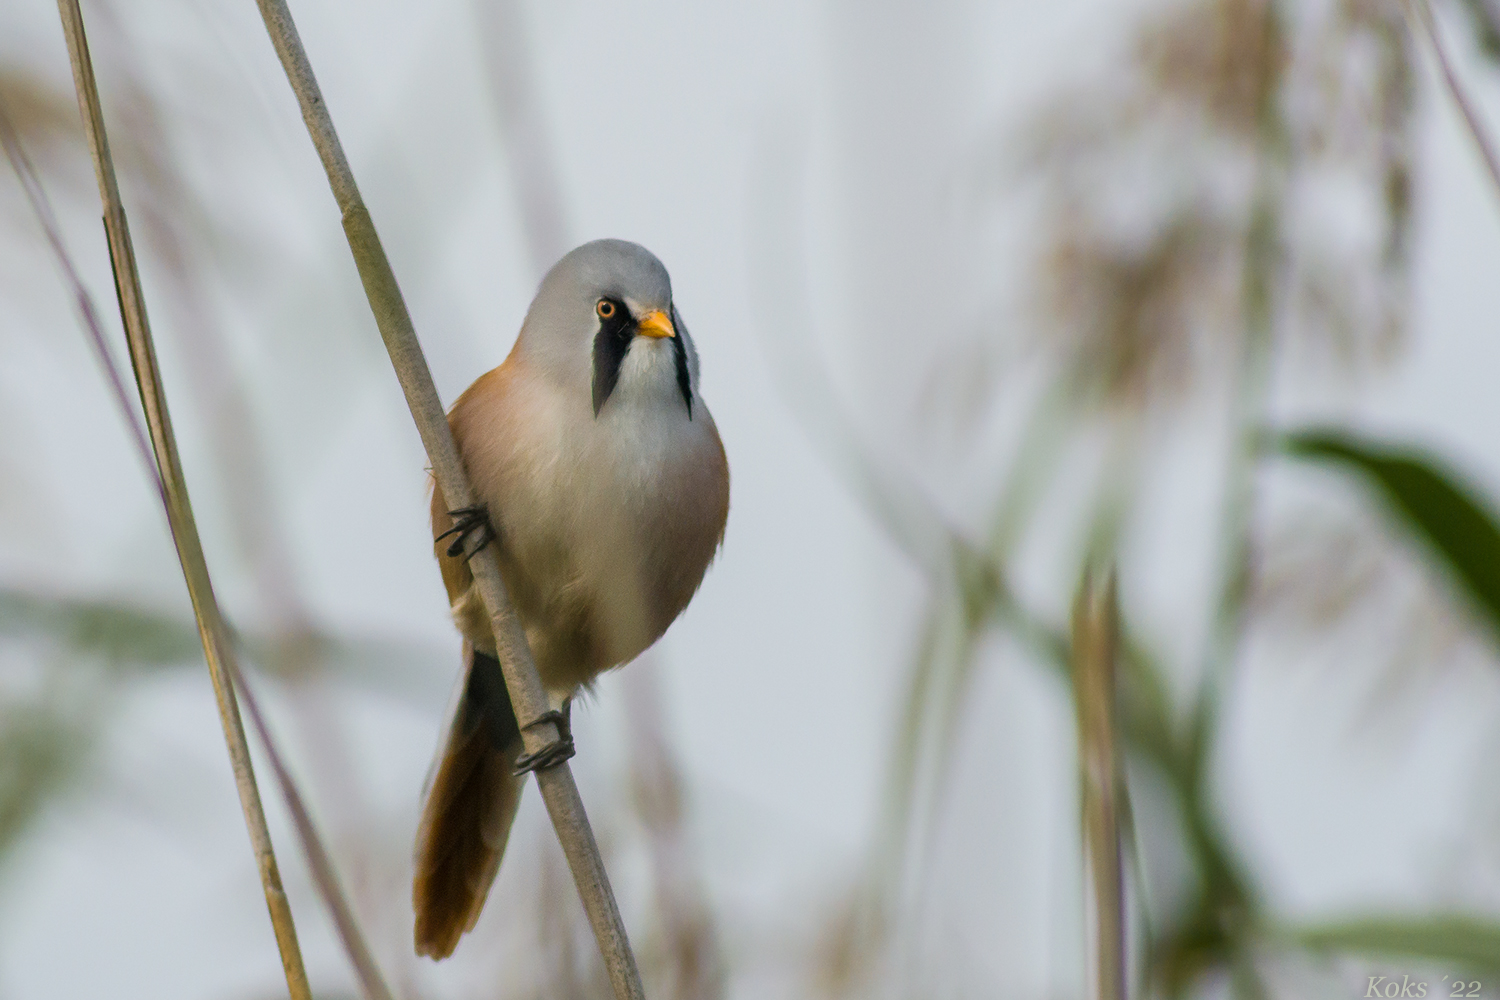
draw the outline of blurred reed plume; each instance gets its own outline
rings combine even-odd
[[[1087,396],[1134,407],[1161,406],[1234,370],[1247,335],[1244,318],[1258,295],[1274,295],[1273,346],[1300,369],[1317,360],[1360,371],[1391,356],[1405,332],[1412,215],[1414,52],[1399,3],[1388,0],[1343,0],[1283,7],[1268,0],[1218,0],[1187,5],[1143,28],[1127,70],[1057,100],[1028,128],[1020,168],[1040,189],[1043,236],[1038,257],[1041,325]]]
[[[1141,507],[1146,470],[1181,443],[1180,421],[1208,421],[1216,440],[1200,467],[1219,475],[1216,586],[1199,608],[1179,594],[1173,617],[1208,623],[1201,647],[1186,664],[1167,661],[1160,637],[1126,611],[1120,630],[1120,737],[1140,822],[1127,824],[1144,946],[1128,960],[1143,995],[1187,996],[1224,987],[1245,998],[1356,975],[1333,955],[1454,963],[1491,974],[1500,966],[1500,925],[1493,916],[1366,914],[1324,927],[1298,926],[1278,913],[1217,805],[1227,796],[1213,761],[1253,642],[1297,620],[1296,643],[1387,653],[1390,672],[1424,671],[1459,647],[1474,650],[1492,671],[1497,650],[1474,616],[1490,617],[1495,522],[1491,507],[1431,454],[1330,430],[1282,438],[1269,429],[1296,407],[1342,394],[1397,358],[1408,324],[1415,181],[1417,46],[1396,0],[1342,0],[1297,6],[1265,0],[1203,0],[1148,15],[1124,64],[1050,102],[1006,149],[1003,176],[1021,183],[1035,226],[1029,365],[1013,354],[988,393],[1025,392],[1028,369],[1043,384],[988,515],[989,543],[972,544],[935,504],[891,502],[923,491],[869,453],[856,420],[809,402],[804,410],[855,493],[895,539],[947,537],[952,561],[915,555],[926,571],[931,595],[901,723],[871,875],[832,930],[820,982],[838,995],[876,995],[933,870],[927,847],[946,800],[979,791],[954,785],[955,741],[991,629],[1014,638],[1020,658],[1063,671],[1070,645],[1044,609],[1059,601],[1013,579],[1009,562],[1041,525],[1035,499],[1079,482],[1062,478],[1063,457],[1095,437],[1108,441],[1072,543],[1055,558],[1120,559],[1126,572],[1149,513]],[[1327,494],[1369,508],[1369,516],[1332,522],[1268,480],[1283,453],[1341,470],[1357,490],[1319,479]],[[1384,587],[1369,560],[1327,555],[1369,550],[1381,534],[1413,540],[1385,558],[1439,585]],[[1003,340],[966,350],[938,381],[957,388],[974,374],[972,358],[1007,350]],[[835,388],[804,367],[793,394],[837,399]],[[1355,610],[1381,625],[1356,637],[1344,623]]]

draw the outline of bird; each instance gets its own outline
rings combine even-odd
[[[729,467],[718,431],[700,390],[698,353],[674,302],[668,269],[649,251],[633,242],[605,238],[581,245],[561,258],[542,279],[507,359],[461,393],[448,412],[449,423],[478,503],[463,509],[450,508],[435,482],[430,500],[434,548],[462,645],[465,680],[427,786],[416,842],[413,892],[416,954],[443,960],[474,926],[500,866],[527,771],[571,756],[570,702],[603,672],[626,663],[655,642],[687,606],[722,544],[729,508]],[[562,737],[538,759],[521,759],[521,733],[496,656],[495,640],[467,560],[487,543],[494,546],[504,582],[528,641]]]

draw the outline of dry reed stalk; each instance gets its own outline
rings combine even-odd
[[[435,480],[452,508],[471,506],[475,500],[399,287],[350,168],[285,0],[256,0],[271,39],[298,101],[302,114],[340,210],[343,226],[373,313],[430,460]],[[644,1000],[640,977],[594,836],[569,767],[565,763],[536,772],[536,779],[568,862],[619,1000]],[[505,681],[519,720],[527,753],[537,752],[561,736],[553,722],[540,722],[549,706],[523,630],[506,593],[493,549],[487,546],[471,559],[470,566],[489,614]]]
[[[292,917],[279,874],[234,693],[224,662],[234,656],[216,603],[188,498],[162,389],[131,242],[111,157],[78,0],[58,0],[81,112],[104,208],[104,221],[120,309],[149,431],[167,516],[200,631],[237,786],[292,1000],[312,1000]]]
[[[1429,0],[1406,0],[1405,5],[1410,19],[1418,25],[1430,44],[1449,93],[1461,113],[1471,137],[1481,155],[1496,193],[1500,196],[1500,156],[1493,141],[1479,116],[1477,108],[1458,76],[1438,26]]]
[[[7,128],[6,147],[74,292],[81,312],[138,445],[152,467],[182,565],[217,699],[232,766],[292,1000],[310,1000],[312,996],[261,803],[236,698],[235,685],[240,688],[294,818],[318,886],[328,904],[368,998],[390,1000],[391,994],[384,984],[340,890],[329,859],[240,668],[215,597],[192,512],[160,377],[133,249],[111,157],[78,0],[59,0],[59,9],[70,55],[79,102],[104,207],[104,221],[121,314],[150,437],[149,448],[102,336],[95,311],[67,255],[29,164]]]
[[[1125,1000],[1124,888],[1119,824],[1123,809],[1116,727],[1116,670],[1118,658],[1118,611],[1115,573],[1101,587],[1091,569],[1085,576],[1075,601],[1072,625],[1072,660],[1077,717],[1083,836],[1089,891],[1094,908],[1092,954],[1096,1000]]]
[[[228,664],[232,678],[244,701],[290,811],[316,885],[329,909],[342,942],[358,977],[367,1000],[393,1000],[392,994],[385,982],[360,930],[352,909],[340,885],[331,859],[313,823],[304,801],[271,734],[258,702],[236,662],[232,658]]]
[[[90,339],[145,466],[165,505],[167,492],[158,472],[147,435],[131,406],[126,384],[107,346],[97,311],[61,238],[61,232],[32,165],[2,107],[0,111],[0,140],[46,237],[78,309],[80,319]],[[257,701],[233,658],[225,662],[238,690],[242,694],[277,777],[308,856],[314,878],[331,911],[368,995],[376,1000],[390,1000],[390,993],[385,987],[353,920],[352,912],[336,882],[331,863],[314,827],[298,790],[269,731]]]

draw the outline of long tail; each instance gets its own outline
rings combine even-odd
[[[431,783],[417,836],[413,893],[416,953],[440,960],[451,955],[460,937],[475,925],[502,858],[523,785],[511,772],[521,748],[519,729],[497,659],[472,649],[466,642],[467,677],[464,693],[451,725],[445,747]]]

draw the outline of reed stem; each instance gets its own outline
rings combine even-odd
[[[1405,5],[1410,19],[1426,37],[1435,57],[1446,88],[1462,116],[1471,138],[1485,165],[1488,177],[1496,194],[1500,196],[1500,153],[1482,120],[1476,105],[1457,73],[1450,53],[1444,40],[1429,0],[1407,0]]]
[[[340,211],[345,232],[372,310],[421,437],[442,495],[453,509],[470,506],[475,500],[398,284],[350,168],[285,0],[256,0],[270,36],[291,85]],[[643,988],[609,881],[570,768],[565,763],[536,772],[537,782],[575,880],[618,1000],[644,1000]],[[521,727],[526,752],[535,753],[561,736],[552,722],[538,723],[549,706],[523,630],[505,590],[493,548],[486,547],[469,560],[473,575],[490,617],[505,681]]]
[[[1116,679],[1118,655],[1118,614],[1115,576],[1113,572],[1102,586],[1090,570],[1081,586],[1074,606],[1072,655],[1078,730],[1082,827],[1089,892],[1093,905],[1092,966],[1096,1000],[1126,1000],[1123,866],[1121,858],[1120,823],[1123,807],[1116,720]]]
[[[154,455],[160,490],[204,647],[234,776],[292,1000],[312,1000],[290,908],[281,881],[230,676],[234,653],[214,595],[185,484],[157,364],[132,244],[115,174],[78,0],[57,0],[81,111],[104,210],[104,221],[120,310]]]
[[[244,699],[291,814],[318,886],[368,1000],[391,1000],[391,995],[358,927],[325,848],[253,694],[240,669],[215,600],[193,520],[155,360],[153,346],[104,128],[81,18],[75,1],[60,3],[102,196],[120,305],[142,401],[151,424],[150,441],[130,403],[124,381],[108,349],[94,307],[62,243],[61,234],[34,171],[8,121],[0,117],[0,136],[77,303],[82,319],[166,509],[192,597],[224,725],[231,758],[292,997],[296,1000],[311,996],[293,925],[271,846],[235,698],[236,687]],[[170,479],[162,474],[163,467],[174,471]],[[160,413],[160,421],[150,420],[152,411]]]

